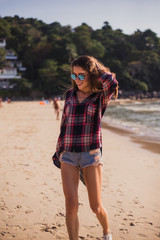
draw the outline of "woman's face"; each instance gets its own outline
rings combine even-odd
[[[88,83],[88,79],[89,75],[88,72],[79,66],[74,66],[73,68],[73,72],[71,72],[77,76],[76,80],[74,80],[77,86],[80,91],[86,92],[90,91],[90,88]],[[83,80],[81,80],[77,77],[80,75],[82,75],[86,78]]]

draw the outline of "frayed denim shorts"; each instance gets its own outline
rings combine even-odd
[[[102,156],[100,148],[98,149],[91,150],[88,152],[65,152],[65,151],[60,154],[60,159],[59,159],[62,164],[64,162],[70,164],[77,167],[78,168],[84,168],[90,166],[98,166],[99,164],[103,165],[102,158]]]

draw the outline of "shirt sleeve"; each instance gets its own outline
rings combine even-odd
[[[63,113],[62,114],[60,128],[60,132],[56,147],[56,154],[58,158],[59,158],[62,146],[63,138],[65,134],[65,106],[66,106],[64,103]],[[66,103],[66,100],[65,101]]]
[[[59,168],[61,168],[61,164],[59,160],[60,155],[61,151],[63,138],[65,130],[65,107],[66,99],[65,97],[65,101],[62,114],[60,128],[60,132],[56,146],[56,151],[52,157],[52,158],[54,165],[58,167]]]
[[[101,100],[101,107],[102,112],[105,110],[115,90],[118,84],[118,82],[114,77],[113,75],[109,73],[110,74],[106,73],[103,73],[103,74],[99,79],[102,84],[102,90],[100,98]]]
[[[64,106],[61,119],[60,129],[60,131],[63,126],[65,121],[65,103]]]

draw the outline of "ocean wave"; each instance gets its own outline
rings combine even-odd
[[[160,107],[147,107],[149,106],[143,107],[145,106],[141,107],[129,106],[124,106],[125,109],[130,110],[134,112],[150,113],[156,112],[160,112]]]
[[[129,103],[121,105],[122,104],[111,106],[109,106],[107,110],[103,119],[104,122],[115,127],[122,128],[126,130],[132,131],[132,132],[141,136],[147,136],[154,137],[160,139],[160,101],[156,101],[158,102],[145,102],[143,103],[141,102],[137,104],[137,102]]]
[[[120,129],[129,131],[138,136],[145,137],[149,137],[153,138],[157,141],[160,141],[160,127],[154,127],[154,128],[150,126],[151,127],[146,126],[141,124],[141,122],[135,122],[123,121],[119,119],[115,119],[108,117],[104,117],[102,122],[107,123],[107,125]]]

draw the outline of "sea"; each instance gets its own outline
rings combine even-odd
[[[131,101],[119,101],[117,104],[109,105],[107,109],[103,118],[103,122],[107,123],[109,125],[114,127],[123,129],[131,132],[135,135],[142,137],[149,140],[155,141],[160,143],[160,98],[159,100]]]

